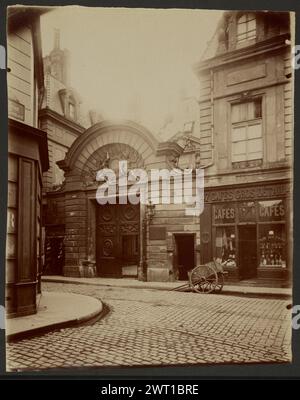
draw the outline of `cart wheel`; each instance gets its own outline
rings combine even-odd
[[[218,273],[218,281],[216,286],[215,287],[215,291],[216,293],[220,293],[222,291],[224,284],[224,277],[223,273]]]
[[[202,293],[209,293],[213,292],[218,284],[218,276],[215,270],[215,269],[208,265],[200,265],[192,270],[190,277],[190,280],[191,286],[195,292]]]

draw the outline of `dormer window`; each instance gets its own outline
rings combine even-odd
[[[75,120],[75,105],[71,103],[69,103],[69,117],[74,120]]]
[[[252,40],[256,38],[256,18],[254,13],[248,13],[244,14],[238,19],[237,24],[237,42],[239,43],[243,43],[247,41]]]
[[[65,117],[75,121],[75,123],[78,119],[79,113],[79,108],[80,100],[76,94],[72,89],[68,89],[64,88],[64,89],[59,90],[59,95],[61,102],[62,109],[62,113]]]

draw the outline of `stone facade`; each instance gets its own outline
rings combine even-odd
[[[65,180],[63,185],[51,199],[57,206],[52,212],[57,215],[64,212],[59,222],[64,226],[65,237],[64,241],[65,259],[63,274],[70,276],[80,276],[80,269],[87,260],[90,265],[96,265],[96,273],[103,277],[98,255],[99,251],[99,223],[98,213],[106,213],[109,205],[99,205],[96,200],[96,192],[99,184],[96,180],[97,170],[104,166],[115,169],[117,161],[127,160],[129,170],[143,167],[148,173],[154,168],[159,170],[164,169],[170,170],[172,166],[171,159],[179,155],[182,149],[174,143],[159,143],[149,131],[134,122],[126,121],[120,122],[104,121],[93,126],[86,131],[74,142],[63,161],[58,164],[65,172]],[[130,218],[132,210],[130,205],[124,206],[124,212],[128,211],[127,223],[115,228],[117,224],[116,220],[109,221],[103,228],[108,241],[113,242],[120,253],[124,252],[124,238],[128,238],[132,233],[136,234],[138,245],[138,258],[135,276],[153,281],[167,281],[177,279],[176,270],[174,266],[176,255],[176,236],[190,237],[194,252],[200,243],[199,228],[199,218],[186,216],[184,204],[161,204],[162,198],[162,187],[154,188],[150,187],[152,198],[160,199],[159,204],[155,205],[154,215],[149,218],[149,207],[139,202],[137,206],[138,210],[138,220]],[[112,235],[115,229],[122,229],[116,236]],[[175,194],[171,179],[171,196]],[[115,276],[115,270],[111,269],[111,276]],[[118,258],[122,264],[122,256],[118,255]],[[196,259],[191,262],[196,265]],[[120,208],[122,214],[121,206],[115,206]]]
[[[259,194],[264,187],[273,187],[275,194],[278,187],[276,200],[285,202],[285,210],[280,222],[276,226],[276,218],[270,218],[269,233],[277,229],[281,231],[283,244],[273,244],[278,247],[285,247],[285,262],[278,261],[276,267],[272,255],[269,267],[263,266],[265,254],[260,250],[265,245],[260,242],[265,236],[263,222],[258,214],[256,221],[237,219],[232,222],[232,237],[236,240],[235,259],[228,268],[232,279],[243,279],[242,268],[242,257],[239,238],[242,234],[242,224],[256,224],[257,256],[252,263],[257,263],[257,267],[249,277],[275,279],[280,277],[284,279],[291,274],[292,264],[291,246],[287,246],[288,238],[292,236],[292,208],[291,204],[292,192],[293,132],[293,83],[291,71],[289,13],[275,13],[225,12],[219,24],[215,34],[202,59],[195,67],[195,71],[201,83],[200,102],[200,152],[201,164],[209,163],[206,171],[205,188],[209,197],[219,198],[219,207],[227,201],[228,211],[232,203],[237,215],[240,204],[232,193],[237,190],[242,192],[249,188],[249,195],[239,198],[246,201],[270,200],[274,197],[266,190],[264,195]],[[221,229],[212,218],[212,203],[208,199],[200,224],[206,240],[201,246],[203,263],[219,255],[216,241],[223,242],[215,231]],[[223,190],[229,193],[227,199],[219,195]],[[283,185],[287,185],[282,193],[280,189]],[[254,206],[261,207],[261,202]]]
[[[210,43],[201,60],[194,68],[201,85],[199,97],[199,119],[192,117],[187,121],[184,115],[165,126],[166,138],[162,132],[156,136],[140,125],[129,121],[93,121],[93,125],[79,134],[68,149],[65,159],[57,164],[64,172],[64,184],[49,195],[55,207],[48,209],[48,220],[57,222],[64,241],[64,261],[62,274],[80,276],[85,264],[100,276],[105,276],[100,263],[111,263],[112,276],[126,276],[125,269],[119,268],[125,258],[124,247],[132,248],[138,258],[134,276],[152,281],[166,281],[188,278],[188,272],[196,265],[220,258],[229,273],[229,280],[257,279],[262,282],[279,285],[286,284],[291,274],[292,254],[287,238],[292,235],[292,214],[291,195],[293,144],[293,82],[291,78],[289,13],[265,13],[225,12]],[[205,172],[205,206],[201,217],[187,215],[188,201],[182,204],[163,202],[163,182],[150,188],[156,204],[138,205],[139,222],[134,229],[132,219],[126,229],[123,214],[136,215],[134,209],[99,205],[96,200],[96,192],[99,184],[96,180],[97,170],[107,167],[117,170],[119,160],[129,160],[129,169],[142,167],[149,173],[151,169],[166,170],[190,168],[194,171],[193,180],[195,185],[195,168],[202,168]],[[175,184],[171,178],[170,192],[174,199],[177,195]],[[194,107],[195,102],[186,101]],[[172,125],[175,132],[171,136]],[[131,225],[131,237],[128,230]]]

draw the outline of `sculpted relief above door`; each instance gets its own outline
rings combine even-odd
[[[144,162],[140,154],[134,149],[130,146],[126,144],[120,143],[114,143],[112,144],[108,144],[103,146],[94,152],[89,158],[85,164],[82,170],[81,174],[84,185],[88,187],[97,184],[96,179],[96,175],[99,170],[106,168],[112,169],[116,175],[119,175],[119,161],[126,161],[128,170],[136,168],[144,168]]]

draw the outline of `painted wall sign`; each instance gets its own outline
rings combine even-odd
[[[214,206],[213,208],[213,212],[214,222],[217,223],[227,223],[234,222],[235,220],[235,206],[221,205],[219,206]]]
[[[283,202],[279,200],[278,201],[274,200],[275,201],[269,201],[259,202],[259,219],[262,220],[267,221],[284,220],[285,218],[285,207]]]
[[[16,232],[17,218],[17,214],[16,210],[12,209],[8,209],[7,212],[7,232],[10,233],[14,233]]]
[[[277,185],[258,187],[254,187],[230,189],[223,190],[205,191],[205,202],[209,203],[216,202],[230,201],[247,200],[265,198],[279,197],[284,196],[290,193],[290,184],[280,184],[282,185]]]

